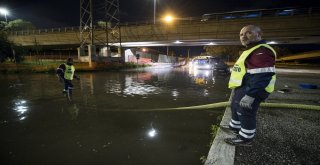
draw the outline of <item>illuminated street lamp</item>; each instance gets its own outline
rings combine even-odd
[[[0,8],[0,14],[4,15],[5,17],[5,18],[7,24],[7,15],[9,14],[8,10],[4,8]]]
[[[170,23],[173,21],[173,17],[171,15],[167,15],[164,19],[165,22]]]
[[[145,52],[148,50],[146,48],[142,48],[142,51]]]

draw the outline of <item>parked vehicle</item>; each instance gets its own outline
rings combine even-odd
[[[229,73],[229,68],[226,64],[223,59],[219,57],[205,56],[196,56],[190,63],[190,68],[194,70],[196,69],[201,70],[213,70],[214,72]]]
[[[216,57],[211,58],[210,60],[212,64],[212,68],[214,72],[226,73],[230,73],[230,70],[228,66],[222,58]]]

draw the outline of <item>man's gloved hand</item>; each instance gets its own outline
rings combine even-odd
[[[240,103],[239,103],[241,107],[246,108],[252,109],[252,105],[255,99],[256,98],[251,97],[247,95],[245,95],[240,101]]]

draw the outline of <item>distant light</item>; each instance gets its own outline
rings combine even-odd
[[[184,43],[178,40],[172,43],[179,44]]]
[[[286,12],[291,12],[295,10],[293,9],[288,9],[286,10],[282,10]]]
[[[224,16],[223,19],[233,19],[237,17],[234,16]]]
[[[249,14],[241,16],[243,18],[255,18],[260,16],[260,13],[251,13],[253,14]]]
[[[267,44],[278,44],[278,43],[274,41],[271,41],[267,42]]]
[[[4,8],[0,8],[0,14],[7,15],[9,14],[9,11],[8,10]]]
[[[157,134],[157,132],[153,127],[150,131],[149,129],[148,136],[152,138],[156,136]]]
[[[165,22],[169,23],[173,21],[173,17],[170,15],[169,15],[164,18]]]
[[[215,43],[211,42],[207,45],[217,45]]]
[[[209,77],[210,72],[208,71],[206,71],[205,74],[206,77]],[[209,68],[212,66],[208,65],[208,69]]]
[[[148,50],[145,48],[143,48],[142,51],[145,52]]]

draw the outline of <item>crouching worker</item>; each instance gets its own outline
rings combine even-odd
[[[73,78],[75,78],[79,80],[80,78],[74,74],[75,72],[75,67],[73,65],[73,60],[72,58],[68,58],[67,61],[66,65],[65,63],[64,79],[64,84],[65,86],[64,91],[69,92],[67,93],[71,93],[73,88],[73,86],[72,82]]]

